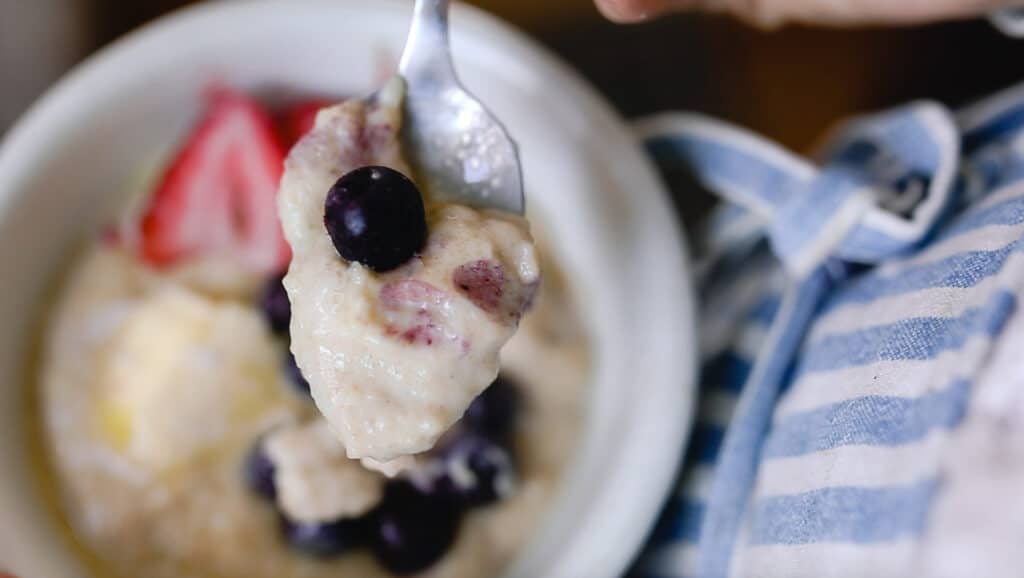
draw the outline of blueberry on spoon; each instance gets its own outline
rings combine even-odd
[[[344,174],[332,187],[326,196],[324,222],[328,233],[339,255],[349,261],[358,262],[377,272],[389,271],[408,261],[423,247],[427,231],[424,204],[419,190],[411,180],[396,170],[381,166],[365,166]]]

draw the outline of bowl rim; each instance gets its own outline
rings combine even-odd
[[[453,27],[487,38],[546,77],[559,79],[558,90],[594,120],[615,133],[614,147],[621,151],[622,170],[629,170],[642,185],[638,194],[650,226],[663,237],[655,260],[659,263],[662,283],[656,300],[669,323],[659,325],[664,348],[676,354],[659,359],[665,365],[657,370],[658,387],[648,387],[645,396],[638,396],[633,406],[625,409],[635,427],[625,433],[620,448],[625,466],[612,473],[594,510],[578,513],[576,534],[555,544],[556,528],[544,527],[532,542],[550,542],[546,547],[527,548],[510,573],[529,577],[530,557],[547,556],[562,557],[551,575],[578,578],[573,569],[591,567],[593,576],[617,576],[623,572],[645,540],[675,480],[693,417],[696,376],[696,309],[686,245],[678,217],[650,159],[642,153],[638,141],[618,114],[580,75],[524,33],[477,8],[456,3],[452,17]],[[297,6],[327,9],[371,9],[405,18],[411,13],[409,2],[398,0],[308,0],[235,0],[197,4],[179,9],[125,35],[82,61],[37,99],[0,141],[0,227],[22,183],[30,177],[33,160],[46,153],[45,146],[83,109],[76,103],[79,95],[138,49],[158,35],[186,35],[188,30],[213,20],[243,18]],[[608,523],[608,516],[615,516],[615,523]]]

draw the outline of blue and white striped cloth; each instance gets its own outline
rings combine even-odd
[[[1024,574],[1024,466],[1024,362],[1024,316],[1017,313],[1024,286],[1024,89],[1024,85],[957,113],[931,102],[919,102],[843,126],[813,162],[742,131],[702,117],[671,115],[650,119],[640,127],[649,150],[662,169],[687,170],[727,202],[711,219],[700,264],[702,382],[697,422],[678,487],[632,575],[647,578],[887,576],[1004,576]]]

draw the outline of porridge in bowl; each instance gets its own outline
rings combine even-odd
[[[415,259],[382,273],[360,265],[347,267],[332,286],[316,281],[327,268],[331,239],[323,228],[315,242],[286,217],[284,227],[295,253],[292,269],[281,283],[290,255],[276,217],[276,190],[284,155],[280,132],[260,104],[243,95],[220,88],[209,96],[208,110],[147,200],[140,216],[96,239],[76,260],[47,319],[37,377],[44,485],[96,576],[131,578],[381,577],[412,574],[441,577],[493,576],[510,561],[542,516],[574,448],[589,369],[588,346],[568,288],[541,235],[536,250],[520,219],[426,201],[424,239]],[[383,405],[359,405],[336,388],[353,375],[323,366],[333,344],[351,353],[357,309],[379,322],[374,346],[389,363],[387,388],[360,394]],[[382,141],[386,151],[335,169],[346,173],[366,165],[405,172],[396,144]],[[298,146],[287,170],[295,171],[295,154],[318,147],[316,131],[337,119],[344,106],[323,112],[313,133]],[[469,359],[465,375],[418,373],[415,367],[437,359],[455,373]],[[489,232],[483,242],[461,243],[462,233],[477,228]],[[358,435],[376,419],[388,437]],[[388,460],[417,453],[399,469]],[[319,288],[333,293],[319,298],[304,292]],[[313,209],[297,201],[293,217]],[[317,326],[324,312],[334,315],[329,325]],[[440,249],[459,248],[450,261]],[[289,205],[287,178],[281,204]],[[292,309],[284,284],[296,299]]]

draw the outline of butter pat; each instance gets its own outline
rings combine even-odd
[[[231,302],[219,303],[179,287],[169,287],[147,297],[132,311],[112,337],[100,369],[103,388],[95,409],[99,430],[113,447],[152,470],[162,470],[182,463],[223,443],[232,431],[267,418],[281,402],[283,391],[278,368],[280,356],[258,313]]]

